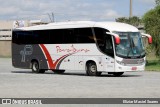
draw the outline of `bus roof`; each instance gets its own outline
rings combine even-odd
[[[85,21],[69,21],[67,22],[62,22],[52,23],[45,25],[41,25],[33,26],[29,27],[17,28],[17,30],[40,30],[55,29],[59,29],[72,28],[76,28],[91,27],[97,27],[104,28],[110,31],[111,32],[115,31],[124,32],[139,32],[139,30],[135,27],[131,25],[123,23],[115,22],[101,22]]]

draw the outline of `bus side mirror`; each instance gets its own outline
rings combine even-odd
[[[153,40],[152,41],[152,36],[151,36],[148,34],[141,33],[142,37],[147,37],[148,39],[148,43],[151,44],[152,44]]]
[[[114,40],[117,46],[118,45],[120,44],[120,39],[119,35],[118,35],[114,33],[106,32],[106,34],[112,35],[114,38]]]

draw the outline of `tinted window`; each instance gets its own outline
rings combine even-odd
[[[27,32],[17,31],[18,32],[13,32],[13,41],[12,39],[13,43],[24,44],[28,42],[26,41],[30,38],[26,38]]]
[[[12,34],[12,42],[14,43],[18,43],[18,34],[14,32]]]
[[[49,31],[47,30],[41,30],[37,31],[33,31],[32,38],[30,42],[27,43],[34,44],[47,44],[49,42],[50,38]]]
[[[75,38],[74,29],[65,29],[64,32],[64,40],[60,43],[64,43],[62,42],[67,43],[76,43]]]
[[[25,31],[24,33],[19,36],[19,38],[23,36],[24,36],[25,40],[23,41],[22,39],[21,43],[24,44],[34,44],[34,41],[37,39],[35,39],[32,31]]]
[[[76,28],[74,29],[67,29],[55,30],[51,30],[50,33],[50,40],[52,40],[51,44],[52,43],[63,44],[68,43],[72,44],[73,43],[95,43],[93,37],[92,31],[91,28]]]
[[[92,29],[90,28],[77,28],[75,29],[65,29],[45,30],[29,31],[19,31],[13,32],[13,39],[14,43],[27,44],[60,44],[71,43],[69,44],[76,43],[95,43],[93,38]]]
[[[97,45],[102,52],[112,57],[114,57],[113,45],[112,40],[112,36],[105,33],[108,32],[106,29],[98,28],[96,28],[94,29],[97,43]]]
[[[94,41],[93,32],[92,34],[92,29],[90,28],[78,28],[80,29],[75,29],[75,38],[77,43],[96,43]]]
[[[61,43],[64,39],[63,33],[64,35],[64,30],[49,30],[50,39],[48,43],[53,44],[57,44]]]

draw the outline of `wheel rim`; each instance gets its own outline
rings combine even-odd
[[[90,68],[91,73],[95,73],[97,70],[96,69],[96,65],[91,65]]]
[[[36,71],[38,70],[38,64],[37,63],[33,63],[33,70]]]

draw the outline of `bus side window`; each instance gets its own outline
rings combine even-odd
[[[64,41],[62,42],[66,43],[70,43],[71,44],[75,42],[74,31],[74,29],[66,29],[62,32],[64,32],[63,37],[64,37]]]
[[[107,35],[106,32],[109,32],[105,29],[99,28],[94,28],[96,38],[97,44],[97,45],[102,52],[112,57],[114,57],[113,45],[112,40],[112,36],[111,35]]]
[[[14,43],[17,43],[18,41],[18,34],[15,32],[13,32],[12,36],[13,34],[12,39],[13,44]]]
[[[105,37],[103,31],[103,29],[99,28],[95,28],[94,30],[95,32],[97,44],[102,52],[104,52],[105,46]]]
[[[64,31],[62,28],[61,30],[57,29],[51,29],[53,30],[49,30],[49,40],[50,38],[49,43],[52,44],[60,44],[64,42]]]
[[[79,29],[75,29],[75,35],[77,44],[78,43],[95,43],[93,35],[92,30],[91,28],[77,28]]]
[[[49,42],[49,34],[48,30],[36,30],[38,31],[33,31],[31,35],[30,35],[32,39],[31,41],[30,39],[31,43],[32,44],[48,44]]]
[[[16,43],[19,44],[25,44],[26,42],[25,33],[20,31],[16,33],[17,37]]]
[[[112,36],[111,35],[107,35],[106,33],[105,37],[105,41],[106,39],[105,44],[105,53],[107,53],[109,55],[114,56],[113,46],[112,41]]]
[[[34,41],[33,36],[33,32],[31,31],[26,31],[24,34],[24,35],[26,39],[24,43],[27,44],[34,44],[35,39]]]

